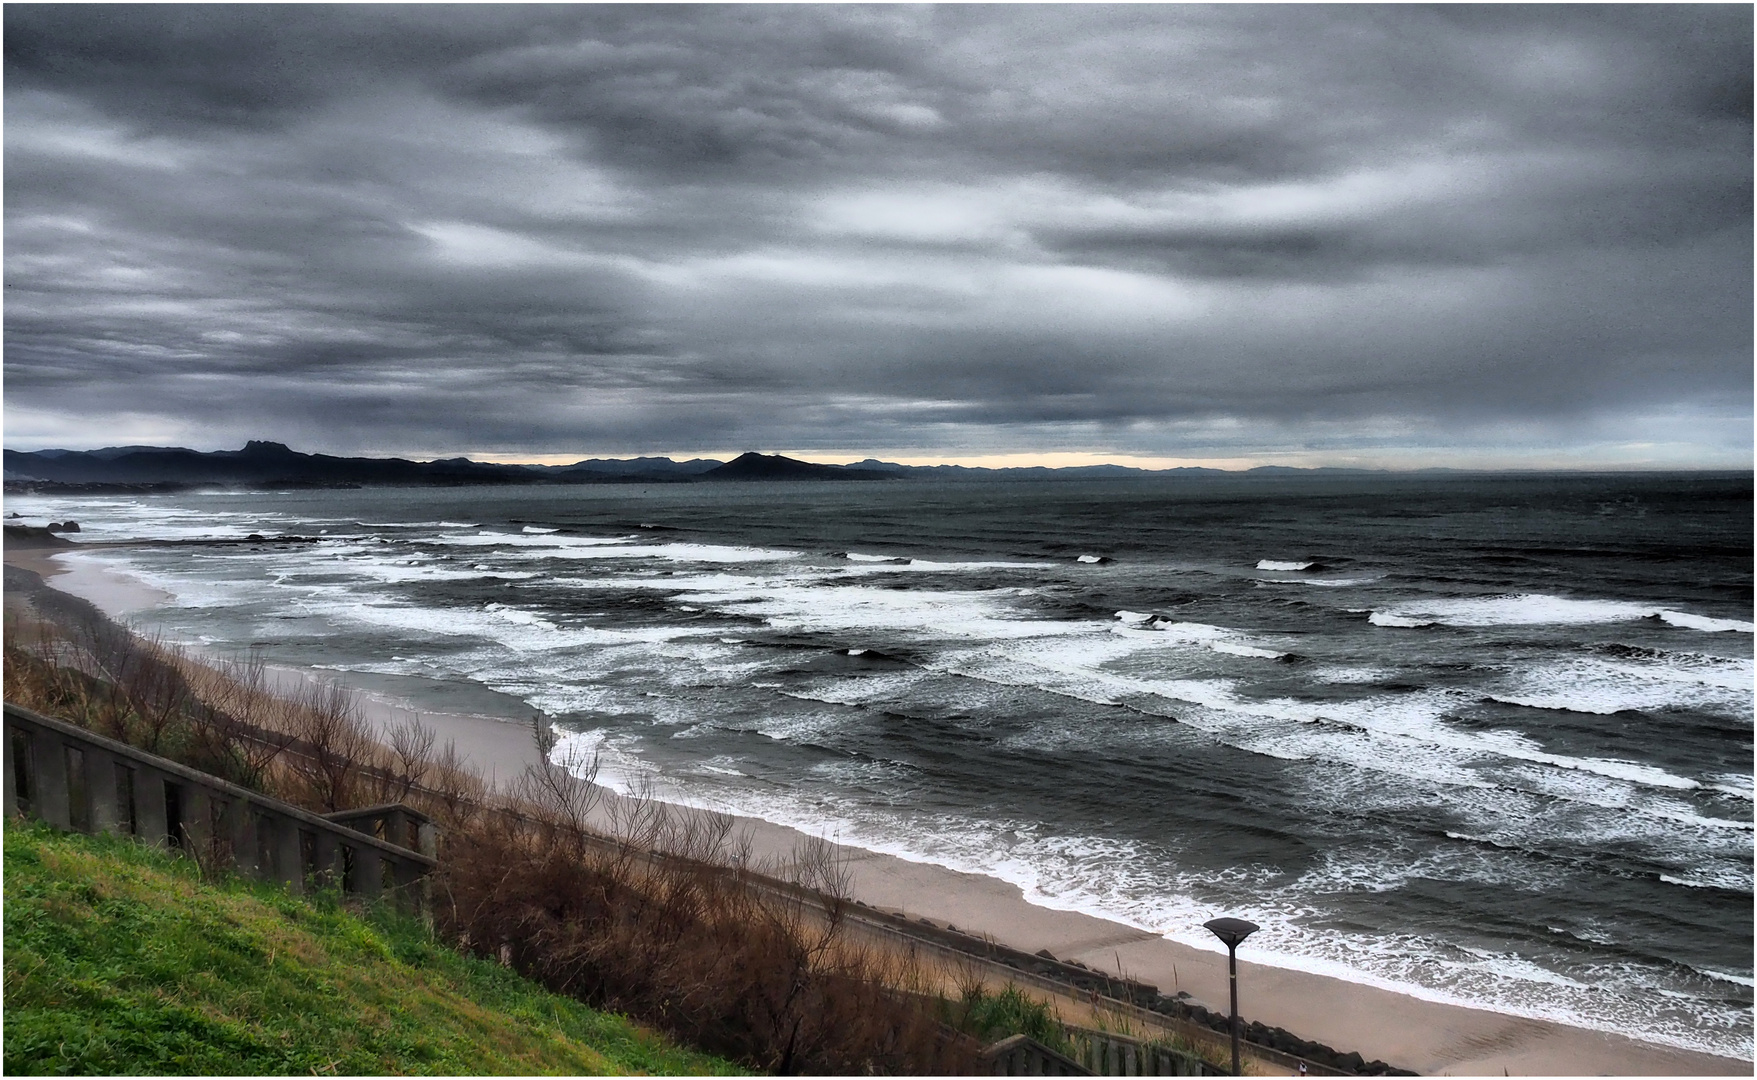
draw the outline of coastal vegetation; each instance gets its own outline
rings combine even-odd
[[[743,1070],[723,1059],[697,1053],[619,1017],[548,992],[498,964],[445,948],[421,922],[383,908],[353,913],[328,893],[302,899],[269,885],[235,879],[203,880],[197,864],[125,839],[58,832],[46,826],[14,823],[5,830],[5,1071],[10,1074],[553,1074],[740,1074]]]
[[[1064,1054],[1071,1052],[1072,1047],[1060,1020],[1046,1003],[1022,993],[1016,985],[1009,984],[998,991],[992,991],[977,982],[963,987],[959,1000],[948,1012],[948,1019],[960,1028],[988,1042],[1015,1034],[1023,1034]]]
[[[861,939],[849,929],[845,884],[827,846],[807,846],[782,867],[761,865],[733,838],[729,819],[641,798],[601,805],[602,790],[550,762],[546,751],[518,784],[495,789],[461,765],[454,750],[413,722],[377,737],[346,693],[320,686],[289,699],[269,692],[260,664],[204,665],[171,647],[140,639],[73,599],[44,590],[7,614],[5,697],[321,813],[400,800],[428,814],[442,826],[430,939],[386,913],[351,915],[243,884],[198,886],[191,868],[149,887],[147,876],[173,873],[160,857],[113,840],[59,848],[40,832],[18,831],[21,864],[52,867],[14,877],[8,846],[7,1019],[18,1025],[22,1002],[37,1002],[36,1020],[7,1031],[8,1071],[427,1071],[594,1071],[582,1063],[518,1058],[516,1049],[417,1039],[388,1012],[379,1032],[313,1059],[327,1029],[300,1008],[266,1005],[296,991],[337,996],[337,1016],[381,1014],[396,995],[383,984],[361,982],[350,957],[378,954],[406,967],[443,944],[476,958],[449,992],[472,1001],[487,968],[509,969],[574,1002],[628,1016],[678,1041],[750,1069],[779,1073],[964,1073],[974,1070],[980,1043],[946,1022],[947,1011],[911,955]],[[182,960],[160,956],[204,937],[188,913],[140,907],[154,890],[200,908],[216,944]],[[263,964],[263,957],[293,963],[265,922],[278,913],[315,937],[299,947],[315,959],[296,971]],[[142,1007],[171,1042],[131,1051],[130,1010]],[[240,1013],[175,996],[196,984]],[[111,955],[151,963],[133,984]],[[651,1059],[653,1069],[673,1072],[696,1059]],[[645,1069],[644,1058],[623,1056],[600,1067]],[[213,964],[239,985],[195,976]],[[35,907],[14,903],[27,887],[44,897]],[[13,938],[13,912],[36,926]],[[34,940],[48,953],[15,952],[18,942]],[[130,870],[106,871],[99,850]],[[125,1053],[160,1055],[133,1067]],[[376,1004],[340,1005],[352,993]],[[568,1023],[585,1033],[589,1012]],[[112,992],[107,977],[134,988]]]

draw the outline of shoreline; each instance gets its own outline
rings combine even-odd
[[[1479,1075],[1508,1074],[1750,1075],[1751,1062],[1635,1040],[1626,1036],[1431,1000],[1334,977],[1240,959],[1240,1016],[1425,1074]],[[1158,985],[1163,993],[1186,991],[1203,1004],[1224,1009],[1227,998],[1225,957],[1092,915],[1032,905],[1020,888],[1006,881],[830,841],[849,873],[851,896],[873,907],[956,926],[1027,952],[1047,950],[1059,959]],[[395,718],[415,713],[489,778],[515,778],[536,756],[529,729],[525,723],[476,715],[434,712],[398,703],[385,694],[358,694],[370,719],[381,727]],[[81,597],[113,617],[151,608],[168,596],[87,560],[59,560],[77,548],[6,550],[6,562],[37,573],[53,587]],[[751,817],[735,816],[757,857],[784,861],[810,833]],[[327,678],[328,673],[279,666],[270,670],[278,683]]]

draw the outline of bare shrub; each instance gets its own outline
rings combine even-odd
[[[395,802],[408,798],[411,791],[424,784],[432,768],[437,733],[422,724],[417,716],[407,716],[390,729],[393,789],[384,801]]]
[[[85,728],[116,738],[123,737],[124,719],[106,707],[113,701],[120,701],[120,694],[109,694],[92,673],[93,664],[82,664],[74,646],[50,624],[25,618],[8,609],[4,651],[4,699],[43,712],[61,715]]]
[[[487,785],[478,772],[470,768],[458,752],[454,740],[448,739],[439,750],[430,769],[428,783],[422,794],[422,807],[437,819],[448,831],[459,832],[470,826],[479,815],[487,797]]]
[[[514,967],[558,991],[641,1018],[690,1042],[766,1071],[785,1073],[964,1072],[974,1066],[970,1044],[947,1035],[934,1008],[899,988],[918,989],[920,981],[910,964],[851,941],[842,902],[762,877],[748,867],[748,846],[730,838],[730,821],[719,815],[693,813],[648,799],[612,799],[613,835],[571,837],[560,818],[521,828],[511,813],[486,816],[482,827],[450,839],[444,873],[454,902],[447,929],[485,955],[506,955]],[[828,875],[822,848],[794,861],[819,878]]]
[[[172,741],[193,699],[186,682],[174,668],[154,655],[160,642],[117,636],[99,656],[112,684],[118,688],[137,722],[134,742],[150,752],[174,756],[176,748]]]
[[[358,806],[357,791],[364,768],[368,766],[375,744],[360,717],[357,703],[346,689],[337,684],[314,682],[298,695],[292,718],[292,732],[299,741],[301,752],[288,758],[292,772],[304,785],[309,802],[327,813]]]
[[[515,801],[525,804],[535,824],[546,832],[546,843],[582,858],[591,830],[591,814],[598,804],[601,790],[594,784],[600,764],[595,756],[587,759],[574,755],[558,762],[552,758],[559,741],[553,730],[544,724],[541,717],[534,717],[531,725],[537,760],[528,766],[515,786]],[[575,775],[576,769],[585,775]]]
[[[193,665],[181,648],[134,636],[113,627],[74,629],[40,620],[25,627],[17,622],[7,640],[7,700],[60,716],[87,729],[250,787],[260,787],[261,770],[252,768],[245,752],[251,748],[236,737],[233,718],[208,706],[192,689],[183,671]]]
[[[183,670],[205,706],[203,721],[214,739],[229,744],[240,759],[249,786],[260,788],[267,784],[277,763],[296,739],[287,718],[288,703],[269,689],[264,662],[259,653],[251,653],[242,658],[213,665],[189,664]]]

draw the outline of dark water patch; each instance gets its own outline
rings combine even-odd
[[[1547,752],[1570,757],[1639,761],[1689,779],[1743,771],[1750,757],[1750,723],[1682,706],[1659,711],[1628,709],[1606,714],[1536,707],[1484,697],[1453,714],[1459,726],[1474,730],[1518,730]]]
[[[919,666],[906,655],[889,653],[874,648],[852,648],[845,650],[845,655],[856,661],[859,668],[903,668]]]

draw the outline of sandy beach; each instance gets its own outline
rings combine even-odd
[[[1635,1041],[1621,1036],[1437,1002],[1320,975],[1251,963],[1247,944],[1240,965],[1240,1011],[1245,1018],[1429,1075],[1750,1075],[1752,1063]],[[1224,1007],[1227,994],[1225,954],[1195,949],[1138,929],[1075,912],[1057,911],[1028,903],[1019,888],[1002,881],[840,845],[839,853],[849,869],[854,897],[874,907],[951,924],[1029,952],[1045,949],[1060,958],[1155,984],[1166,994],[1182,990],[1210,1007]],[[116,616],[143,610],[165,599],[164,595],[59,549],[6,551],[6,562],[41,574],[54,585]],[[482,772],[500,782],[519,776],[536,755],[528,726],[490,717],[420,711],[419,716]],[[740,821],[758,855],[781,861],[804,837],[795,830],[749,818]],[[380,725],[417,710],[380,697],[367,696],[366,710]],[[280,668],[273,676],[290,684],[309,675]]]

